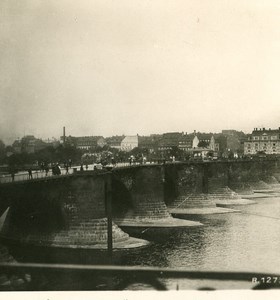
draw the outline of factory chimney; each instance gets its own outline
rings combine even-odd
[[[63,144],[65,145],[66,138],[65,133],[65,125],[63,128]]]

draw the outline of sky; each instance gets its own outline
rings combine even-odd
[[[159,133],[177,131],[191,132],[195,130],[205,132],[219,132],[223,129],[235,129],[250,132],[256,127],[279,128],[280,122],[280,1],[240,0],[99,0],[1,0],[0,5],[0,138],[7,143],[30,133],[40,138],[59,138],[62,134],[62,127],[66,126],[66,135],[78,136],[85,135],[101,135],[105,136]]]

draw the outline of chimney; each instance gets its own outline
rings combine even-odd
[[[66,137],[65,134],[65,125],[63,128],[63,144],[65,144]]]

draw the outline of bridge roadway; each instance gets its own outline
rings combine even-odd
[[[51,168],[49,171],[47,176],[45,172],[46,171],[33,171],[32,174],[32,178],[29,178],[29,175],[27,171],[22,171],[14,175],[14,182],[23,181],[30,181],[42,178],[47,178],[55,176],[68,176],[74,173],[76,169],[77,170],[80,170],[80,166],[74,166],[70,168],[69,167],[68,173],[67,175],[66,170],[65,168],[61,168],[61,175],[54,175],[53,176]],[[0,176],[0,183],[11,183],[13,182],[11,174],[8,174]],[[98,164],[90,164],[89,166],[88,164],[88,170],[86,170],[84,166],[84,171],[93,171],[94,170],[94,166],[97,166],[97,168],[102,168],[102,166]],[[121,162],[123,163],[117,163],[114,167],[115,168],[120,168],[127,167],[131,166],[130,163],[126,163]],[[146,162],[146,166],[147,165],[155,164],[153,162]],[[133,163],[132,166],[139,165],[141,165],[138,163]],[[113,166],[114,165],[109,165],[106,167],[113,167]]]
[[[18,182],[19,181],[30,181],[38,179],[53,177],[63,176],[68,176],[72,174],[77,170],[80,170],[80,164],[72,167],[68,169],[68,174],[66,174],[66,169],[61,167],[61,175],[53,175],[51,168],[46,176],[45,171],[32,171],[32,178],[29,178],[29,175],[27,171],[22,171],[16,174],[13,181],[11,174],[4,175],[0,176],[0,183],[11,183],[14,181]],[[261,165],[263,161],[264,162],[276,162],[277,164],[278,159],[269,159],[264,159],[258,160],[244,159],[240,160],[240,159],[231,160],[205,161],[185,161],[165,162],[170,165],[175,164],[186,164],[195,165],[222,164],[241,163],[245,163],[243,164],[250,163],[248,164],[256,163]],[[122,162],[115,165],[116,166],[110,165],[105,166],[110,167],[116,169],[127,168],[132,166],[147,165],[154,165],[163,164],[163,162],[146,162],[145,164],[135,163],[130,164],[129,162]],[[101,164],[88,164],[88,170],[86,170],[84,165],[84,171],[93,171],[95,165],[98,169],[102,169]]]

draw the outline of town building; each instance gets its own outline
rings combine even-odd
[[[170,132],[168,133],[164,133],[160,139],[159,139],[157,147],[159,151],[171,150],[172,148],[180,146],[179,145],[179,141],[184,134],[183,132]]]
[[[12,147],[15,153],[34,153],[48,146],[48,144],[44,142],[40,139],[35,138],[33,135],[27,135],[22,138],[15,141],[14,142],[12,145]]]
[[[106,140],[107,145],[111,148],[117,149],[120,150],[121,148],[121,143],[125,137],[124,135],[120,136],[117,136],[107,137]]]
[[[134,135],[136,136],[126,136],[121,142],[120,150],[128,152],[137,147],[138,147],[138,135]]]
[[[69,145],[75,147],[79,149],[88,150],[92,148],[100,147],[104,147],[106,144],[104,137],[100,136],[83,136],[79,137],[67,136],[69,137],[62,136],[60,141],[67,145]]]
[[[153,153],[153,152],[157,151],[159,143],[159,142],[162,138],[162,135],[157,134],[153,134],[149,136],[138,136],[138,147],[141,149],[147,149],[149,153]]]
[[[249,135],[247,141],[244,142],[244,154],[247,155],[254,155],[259,153],[272,154],[280,154],[280,127],[277,129],[268,129],[264,128],[258,129],[259,128],[254,128],[251,135]]]
[[[211,156],[212,157],[217,156],[217,152],[219,151],[219,144],[215,142],[214,134],[210,133],[202,133],[194,131],[190,136],[192,137],[192,148],[187,150],[187,151],[191,156],[201,158],[203,159]]]
[[[192,134],[186,134],[182,135],[179,139],[178,143],[178,147],[180,150],[187,151],[193,148],[193,143],[194,135]]]
[[[84,136],[82,137],[76,137],[76,147],[79,149],[89,150],[89,149],[98,147],[104,147],[106,144],[104,137],[100,136]]]

